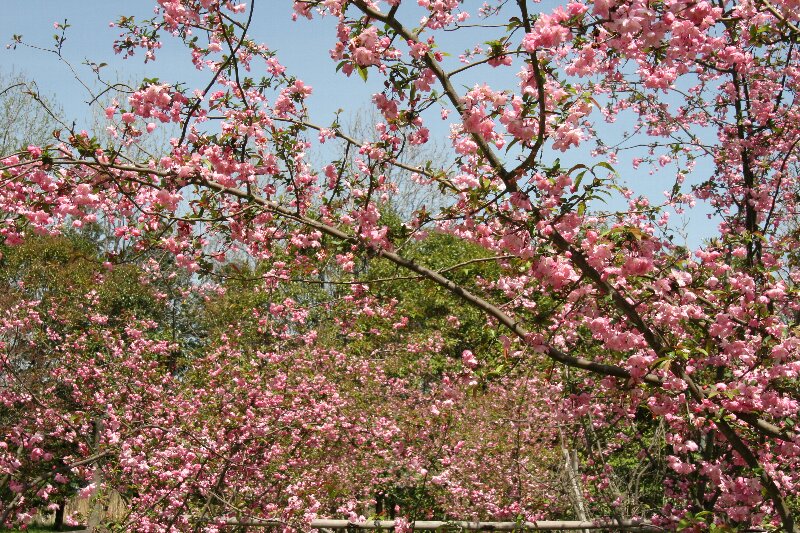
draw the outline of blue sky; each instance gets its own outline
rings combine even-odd
[[[87,0],[5,0],[4,18],[0,18],[0,34],[3,44],[9,43],[13,34],[19,34],[30,44],[52,47],[54,30],[53,23],[68,20],[70,26],[62,53],[86,80],[92,80],[93,74],[89,68],[81,65],[87,59],[97,63],[109,63],[103,70],[103,75],[113,79],[115,71],[121,79],[136,81],[146,77],[157,77],[165,81],[183,81],[195,86],[204,86],[208,79],[208,72],[199,73],[191,66],[187,50],[177,46],[167,35],[164,48],[158,52],[158,60],[145,65],[141,54],[124,61],[112,51],[112,43],[119,33],[119,29],[108,26],[121,15],[134,15],[139,19],[151,16],[154,2],[141,0],[128,2]],[[372,92],[359,78],[347,80],[334,75],[335,65],[327,55],[333,41],[335,29],[330,19],[312,24],[304,21],[291,22],[291,3],[260,0],[256,5],[253,29],[254,38],[279,51],[279,58],[288,70],[315,87],[314,104],[322,116],[330,115],[338,108],[369,101]],[[11,51],[4,48],[0,52],[0,70],[20,72],[35,80],[43,93],[53,95],[63,106],[68,117],[80,122],[87,117],[86,106],[87,94],[64,64],[53,54],[20,46]]]
[[[142,53],[124,61],[112,51],[112,44],[120,30],[108,26],[122,15],[133,15],[140,19],[152,16],[155,2],[150,0],[120,1],[77,0],[4,0],[6,9],[0,23],[0,42],[9,43],[13,34],[20,34],[27,43],[44,47],[53,47],[54,21],[70,23],[62,53],[82,78],[91,84],[94,75],[89,67],[82,65],[85,60],[109,64],[103,70],[104,77],[136,83],[144,77],[156,77],[169,82],[185,82],[192,87],[205,87],[210,73],[196,71],[190,63],[187,50],[167,36],[155,62],[144,64]],[[335,64],[329,57],[328,52],[335,40],[335,19],[292,22],[290,0],[257,0],[252,32],[253,37],[278,52],[278,57],[291,73],[315,88],[310,103],[313,120],[323,125],[330,124],[337,109],[346,109],[342,117],[346,122],[348,114],[370,108],[370,97],[382,88],[377,76],[365,83],[357,76],[347,78],[335,72]],[[14,71],[35,79],[42,93],[54,97],[63,108],[68,121],[75,120],[79,127],[87,127],[91,117],[86,102],[90,97],[70,71],[54,54],[21,46],[12,50],[0,48],[0,72]],[[655,204],[663,201],[663,190],[671,188],[674,169],[652,177],[645,171],[621,176],[639,193],[647,195]],[[467,86],[485,82],[502,87],[514,87],[516,82],[510,69],[477,69],[457,79],[457,83]],[[444,48],[456,56],[470,44],[484,40],[477,29],[449,34],[450,42],[442,43]],[[689,245],[697,246],[703,237],[712,233],[714,224],[709,222],[702,212],[691,219]],[[564,154],[556,153],[566,168],[588,160],[588,149],[578,149]],[[610,127],[601,125],[601,131],[617,137],[630,126],[630,121],[622,119]],[[443,139],[447,132],[440,121],[430,121],[433,135]],[[545,11],[558,4],[557,0],[547,0],[538,6]],[[404,4],[403,10],[409,9],[411,22],[416,22],[415,6]],[[636,156],[636,152],[620,155],[623,162]],[[701,166],[697,175],[708,173],[711,169]],[[477,76],[493,76],[482,80]]]

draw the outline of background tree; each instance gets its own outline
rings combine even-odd
[[[28,145],[23,143],[39,145],[47,145],[52,139],[54,130],[62,128],[58,120],[59,109],[53,99],[41,95],[34,83],[22,74],[0,72],[0,154],[10,154]]]

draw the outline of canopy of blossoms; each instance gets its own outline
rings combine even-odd
[[[101,291],[123,260],[111,246],[79,303],[47,300],[18,283],[0,318],[0,522],[17,524],[72,490],[99,501],[112,489],[124,496],[128,510],[119,527],[143,531],[222,530],[231,518],[276,520],[301,529],[316,517],[337,516],[357,520],[388,511],[389,492],[413,502],[390,509],[397,527],[417,519],[537,520],[554,517],[646,519],[666,528],[765,527],[797,531],[800,438],[797,431],[800,318],[797,209],[800,130],[800,4],[795,0],[577,0],[544,6],[524,0],[490,0],[482,4],[452,0],[298,0],[291,3],[297,25],[336,20],[330,51],[332,74],[382,81],[370,104],[376,118],[363,133],[312,113],[317,91],[283,67],[277,54],[248,35],[260,17],[274,16],[272,1],[158,0],[152,20],[119,19],[118,53],[157,62],[162,42],[181,43],[192,66],[208,75],[206,87],[148,80],[105,107],[106,132],[56,131],[53,143],[0,155],[0,238],[8,248],[103,222],[118,246],[142,255],[140,279],[163,305],[179,306],[163,293],[164,256],[189,280],[176,301],[212,301],[228,290],[212,276],[242,257],[253,266],[251,288],[269,303],[253,306],[187,356],[183,341],[163,335],[158,320],[103,312]],[[376,273],[413,281],[448,297],[447,319],[428,328]],[[485,344],[457,345],[457,356],[436,362],[475,312],[491,337]],[[431,192],[430,204],[397,210],[395,198],[410,187]],[[707,236],[700,245],[682,246],[676,215],[694,215],[692,230]],[[426,241],[467,245],[478,255],[446,261]],[[134,149],[167,127],[176,133],[160,156]],[[636,185],[655,177],[665,182],[663,198],[640,196]],[[440,156],[427,162],[407,156],[438,140]],[[295,290],[299,283],[319,288],[315,297]],[[453,37],[470,40],[466,53]]]

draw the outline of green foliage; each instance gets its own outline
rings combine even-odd
[[[400,352],[387,361],[387,372],[401,376],[419,373],[423,381],[436,380],[444,371],[459,368],[462,351],[469,349],[480,354],[488,364],[484,371],[490,372],[501,364],[496,330],[486,327],[486,315],[453,296],[450,292],[431,282],[409,277],[388,261],[374,260],[362,278],[368,284],[370,295],[381,302],[397,302],[392,316],[387,319],[379,317],[361,317],[354,323],[354,330],[364,334],[357,342],[348,342],[348,349],[368,353],[393,349]],[[441,271],[450,279],[469,290],[480,291],[476,280],[496,276],[499,271],[495,261],[481,261],[489,256],[484,249],[443,234],[433,233],[423,240],[408,242],[404,251],[408,257],[423,262],[429,268]],[[405,345],[423,344],[440,335],[441,350],[426,354],[422,360],[418,354],[403,349]],[[397,233],[390,216],[384,216],[381,220],[388,220],[391,231]],[[407,318],[407,324],[401,328],[392,326]]]
[[[109,270],[103,266],[102,255],[97,243],[89,236],[79,233],[72,233],[62,236],[32,236],[19,246],[0,248],[0,291],[7,299],[23,298],[39,300],[42,310],[52,309],[57,306],[61,314],[71,319],[63,321],[65,326],[77,328],[86,327],[86,310],[108,316],[110,320],[122,323],[129,317],[135,316],[141,319],[159,319],[164,307],[156,304],[153,287],[141,283],[141,269],[134,264],[119,264]]]

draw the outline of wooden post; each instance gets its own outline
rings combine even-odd
[[[95,466],[92,481],[95,487],[95,491],[93,495],[90,504],[91,508],[87,523],[87,531],[90,533],[97,531],[104,517],[104,508],[101,496],[99,490],[102,480],[100,461],[98,461]],[[102,417],[96,417],[94,424],[94,430],[93,441],[96,454],[99,449],[100,442],[103,426]]]
[[[572,450],[567,446],[562,429],[559,427],[559,432],[561,444],[562,455],[564,459],[564,468],[567,478],[567,483],[573,505],[573,509],[579,521],[584,522],[588,521],[586,510],[585,502],[579,479],[579,467],[577,454],[577,450]],[[588,533],[588,529],[583,532]]]

